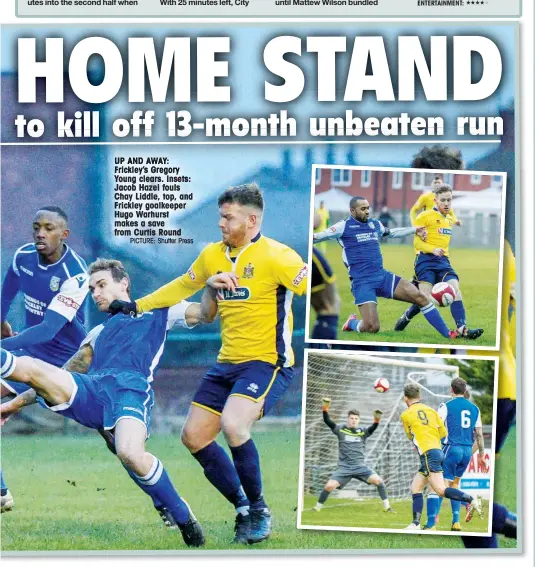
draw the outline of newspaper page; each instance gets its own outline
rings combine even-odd
[[[9,0],[1,17],[1,388],[1,552],[4,559],[53,562],[60,556],[85,565],[112,555],[114,564],[140,557],[161,562],[271,560],[280,555],[311,563],[352,560],[412,566],[417,561],[533,564],[533,328],[533,196],[533,5],[519,1],[379,0]]]

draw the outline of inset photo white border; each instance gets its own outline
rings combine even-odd
[[[405,347],[446,348],[467,348],[471,350],[492,351],[499,351],[500,344],[503,265],[505,234],[505,216],[507,172],[501,172],[464,170],[435,170],[411,168],[364,166],[356,166],[321,164],[313,164],[311,174],[311,188],[309,234],[309,253],[308,258],[309,274],[312,274],[312,253],[314,245],[312,238],[314,230],[314,223],[316,188],[316,178],[318,170],[340,170],[359,171],[416,173],[437,175],[496,176],[502,176],[502,181],[499,247],[498,284],[498,291],[496,301],[496,324],[495,333],[496,339],[494,345],[474,345],[463,342],[462,346],[454,341],[443,339],[444,342],[427,343],[392,341],[381,339],[381,330],[377,334],[367,333],[369,340],[356,341],[349,339],[316,339],[311,337],[311,290],[312,286],[311,277],[308,278],[305,329],[306,342],[313,344],[354,345],[379,345]],[[410,304],[398,300],[400,307],[400,316],[404,305],[407,308]],[[337,281],[339,285],[350,285],[349,280],[343,281],[340,277]],[[340,336],[343,321],[339,321],[338,336]],[[417,194],[424,194],[425,189]],[[352,303],[357,312],[357,306]],[[348,216],[349,214],[349,201],[348,203]],[[388,266],[384,267],[388,272]],[[477,326],[477,320],[473,323]]]
[[[369,353],[321,349],[305,349],[303,376],[303,390],[300,447],[298,493],[297,529],[336,531],[389,533],[400,533],[408,535],[433,535],[487,537],[491,535],[493,501],[494,497],[495,457],[499,356],[462,356],[435,354],[431,355],[419,353],[402,354],[396,353]],[[438,363],[438,359],[454,359],[459,361],[480,360],[489,360],[494,362],[493,404],[492,414],[492,436],[489,461],[490,467],[489,511],[487,519],[487,532],[454,531],[434,529],[430,530],[415,530],[380,528],[363,526],[359,527],[308,524],[301,521],[304,508],[306,438],[305,434],[309,425],[307,418],[307,401],[310,386],[308,372],[310,355],[317,355],[335,358],[350,363],[361,362],[366,364],[379,362],[390,363],[390,359],[395,360],[397,369],[405,367],[415,368],[422,364],[422,369],[433,370],[447,369],[448,365]],[[443,516],[450,514],[451,508],[447,499],[443,500],[441,512]],[[411,518],[407,517],[406,525],[411,524]],[[370,390],[374,388],[374,383],[369,383]],[[427,392],[433,393],[426,388],[422,388]],[[409,484],[406,491],[410,491]],[[462,507],[461,514],[465,513]],[[336,443],[333,436],[332,442]],[[381,475],[381,470],[376,472]],[[358,406],[358,400],[354,404]],[[318,406],[318,412],[322,409]],[[418,473],[415,468],[414,474]]]

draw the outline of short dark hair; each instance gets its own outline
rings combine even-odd
[[[45,206],[40,208],[39,208],[37,212],[42,211],[47,211],[56,213],[59,216],[67,223],[68,221],[68,217],[64,210],[59,207],[55,206]]]
[[[405,384],[403,392],[405,397],[412,400],[417,399],[420,397],[420,393],[421,393],[419,385],[413,382],[409,382]]]
[[[444,183],[433,187],[432,192],[437,196],[442,194],[446,192],[453,192],[452,187],[449,185]]]
[[[454,394],[457,395],[464,395],[464,394],[467,390],[467,382],[463,379],[459,377],[455,377],[451,382],[451,388]]]
[[[367,199],[361,196],[356,196],[351,199],[349,204],[350,208],[354,208],[356,205],[358,201],[363,201]]]
[[[411,165],[411,167],[421,169],[432,169],[455,170],[459,170],[463,169],[463,161],[461,152],[458,150],[452,150],[447,147],[438,145],[431,147],[427,146],[421,149],[413,158]]]
[[[220,207],[224,204],[231,204],[236,203],[245,206],[252,206],[262,211],[264,210],[264,199],[261,191],[256,183],[249,183],[230,187],[221,194],[218,199],[218,206]]]
[[[129,275],[123,265],[120,261],[111,259],[98,258],[88,266],[88,270],[89,276],[99,271],[110,271],[112,278],[115,282],[119,282],[126,277],[128,281],[127,293],[130,294],[131,288],[131,283]]]
[[[360,417],[360,413],[359,410],[354,409],[350,409],[348,412],[348,417],[352,415],[356,415],[356,416]]]

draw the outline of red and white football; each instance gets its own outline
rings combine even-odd
[[[386,378],[379,378],[375,380],[374,384],[374,388],[377,392],[382,393],[384,393],[388,391],[390,387],[389,382]]]
[[[441,282],[433,286],[431,293],[432,298],[436,304],[440,307],[446,307],[450,305],[455,301],[456,295],[454,288],[446,282]]]

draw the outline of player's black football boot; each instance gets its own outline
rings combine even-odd
[[[178,529],[178,525],[176,521],[171,514],[168,508],[164,507],[156,508],[156,509],[166,527],[170,529]]]
[[[394,330],[399,332],[405,330],[405,328],[409,325],[410,321],[410,320],[406,315],[404,312],[401,317],[398,320],[395,325]]]
[[[192,512],[190,512],[190,517],[188,521],[184,524],[178,526],[182,534],[183,539],[185,544],[189,547],[202,547],[205,543],[205,539],[204,534],[202,528],[200,524]]]
[[[239,544],[248,544],[249,542],[250,518],[249,514],[245,514],[238,513],[235,520],[235,524],[234,529],[235,535],[232,543]]]
[[[262,508],[258,509],[250,509],[249,513],[250,517],[250,527],[248,541],[249,544],[258,543],[268,538],[271,533],[271,511],[267,508]]]
[[[458,334],[458,338],[462,338],[472,340],[479,338],[484,332],[484,330],[480,328],[476,329],[468,329],[465,325],[457,329]]]

